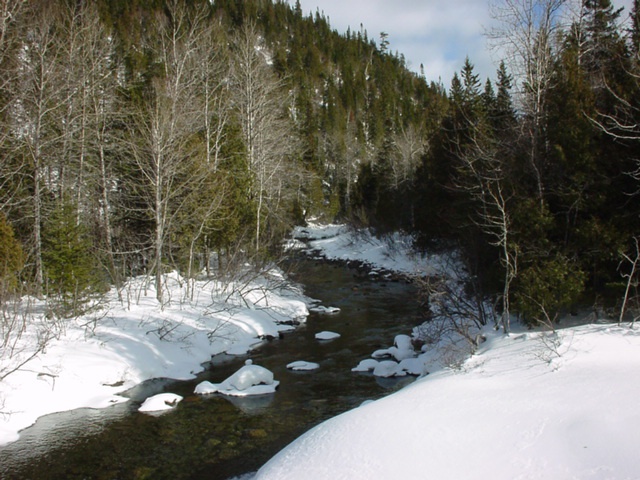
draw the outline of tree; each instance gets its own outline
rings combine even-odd
[[[264,217],[267,212],[275,219],[280,215],[279,209],[286,190],[296,187],[297,180],[291,162],[297,147],[295,138],[292,136],[293,126],[286,115],[285,97],[282,92],[283,83],[276,78],[267,61],[267,52],[258,34],[255,24],[247,21],[233,41],[233,55],[232,76],[235,94],[235,102],[237,113],[242,130],[248,161],[248,166],[253,178],[249,194],[256,206],[254,245],[257,252],[261,249],[264,230]]]
[[[567,0],[505,0],[491,5],[491,15],[499,22],[499,26],[489,32],[489,37],[498,51],[504,52],[505,61],[516,80],[518,107],[523,113],[522,133],[527,147],[528,164],[536,180],[537,195],[541,210],[544,210],[544,176],[547,157],[546,129],[547,113],[547,97],[553,85],[553,72],[555,49],[554,41],[561,26],[562,8]]]
[[[632,9],[630,13],[631,25],[629,34],[630,38],[630,49],[633,56],[635,56],[635,60],[638,61],[638,57],[640,54],[640,0],[634,0],[633,3]]]
[[[42,229],[43,221],[46,216],[45,194],[46,190],[55,192],[59,185],[55,171],[62,167],[56,161],[61,139],[58,128],[65,108],[70,99],[63,78],[63,70],[61,61],[63,40],[56,35],[56,25],[60,20],[60,11],[58,2],[37,1],[31,4],[21,33],[22,43],[20,47],[23,53],[19,58],[19,76],[13,85],[12,97],[13,101],[12,130],[16,147],[22,153],[24,161],[21,167],[24,178],[23,184],[27,191],[22,194],[28,198],[29,210],[23,215],[30,220],[28,228],[31,239],[29,256],[33,264],[36,293],[41,294],[44,281],[44,272],[42,256]]]
[[[71,200],[65,198],[60,205],[51,212],[44,225],[44,244],[43,255],[47,292],[50,296],[59,298],[60,314],[78,313],[88,294],[97,291],[98,285],[96,277],[96,258],[92,251],[92,247],[87,228],[82,224],[77,222],[77,206],[73,204]]]
[[[7,297],[14,291],[18,284],[18,276],[24,265],[24,256],[21,245],[15,237],[13,230],[8,223],[5,215],[0,212],[0,306],[3,305]]]
[[[508,168],[505,161],[504,148],[499,141],[487,135],[482,127],[472,127],[471,143],[464,149],[460,151],[458,157],[460,161],[459,168],[458,188],[470,194],[476,206],[474,223],[491,239],[490,243],[498,249],[500,261],[504,272],[502,284],[501,305],[502,326],[505,333],[510,332],[511,297],[511,286],[518,273],[518,263],[519,249],[515,239],[512,208],[511,204],[514,200],[514,193],[509,185]]]
[[[393,189],[398,190],[402,185],[406,186],[412,183],[414,179],[414,175],[422,156],[428,149],[428,147],[423,130],[413,125],[410,125],[394,135],[393,143],[396,153],[396,158],[392,165],[392,171],[393,177],[391,181],[391,185]]]
[[[614,9],[611,0],[584,0],[584,43],[581,62],[585,70],[594,81],[593,88],[597,89],[605,87],[606,78],[611,76],[614,70],[624,56],[625,45],[618,31],[619,18],[623,9]],[[601,77],[599,79],[593,78],[597,76]]]
[[[170,0],[167,5],[168,16],[158,11],[147,39],[159,72],[151,81],[141,109],[137,114],[130,141],[135,162],[144,182],[147,206],[154,220],[152,245],[153,257],[152,269],[155,274],[156,295],[159,302],[163,303],[163,265],[165,244],[171,232],[172,223],[177,213],[182,207],[187,192],[197,191],[199,179],[194,179],[192,167],[197,153],[197,143],[193,136],[204,124],[202,116],[204,111],[198,93],[199,79],[197,74],[200,61],[197,55],[199,42],[202,38],[206,12],[203,8],[191,9],[183,0]]]

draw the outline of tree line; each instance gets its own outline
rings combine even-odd
[[[637,195],[639,159],[638,112],[640,12],[637,0],[629,14],[614,7],[610,0],[506,0],[494,3],[492,14],[500,22],[488,35],[503,57],[494,81],[481,82],[469,58],[452,80],[448,95],[448,107],[439,131],[430,139],[430,151],[422,161],[411,196],[415,200],[438,208],[421,210],[415,226],[428,239],[448,237],[463,246],[471,273],[477,280],[479,292],[493,292],[506,331],[510,314],[519,314],[526,322],[553,325],[561,314],[586,305],[615,308],[622,320],[626,311],[638,318],[638,239],[640,212]]]
[[[75,305],[78,299],[141,272],[154,276],[158,300],[163,301],[163,273],[174,268],[189,277],[207,267],[213,252],[229,266],[247,256],[262,260],[274,254],[287,232],[306,215],[350,213],[359,164],[378,150],[384,136],[383,118],[388,117],[416,145],[426,103],[439,95],[405,67],[401,58],[383,54],[364,31],[340,35],[331,29],[324,15],[309,16],[281,1],[136,1],[3,0],[0,38],[1,88],[1,219],[6,247],[4,276],[7,289],[28,285],[30,293],[60,298],[62,305]],[[417,161],[415,152],[408,152],[408,161]]]
[[[309,217],[338,218],[384,232],[401,229],[418,234],[423,247],[458,246],[480,296],[493,298],[505,320],[514,312],[533,322],[554,320],[559,311],[587,302],[637,298],[638,228],[638,60],[640,25],[637,0],[629,16],[606,0],[502,0],[491,7],[499,26],[488,33],[503,59],[494,79],[480,80],[469,58],[447,88],[412,71],[385,32],[372,38],[364,28],[339,34],[320,10],[306,15],[299,4],[268,0],[106,0],[88,1],[0,0],[0,225],[3,293],[7,295],[26,285],[35,295],[57,296],[63,305],[141,272],[153,276],[158,299],[163,302],[163,273],[175,268],[189,278],[208,267],[213,254],[225,265],[273,257],[291,226]]]

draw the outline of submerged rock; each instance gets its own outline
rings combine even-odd
[[[333,332],[325,331],[320,332],[315,334],[315,338],[319,340],[332,340],[340,337],[340,334]]]
[[[288,363],[287,368],[296,371],[303,371],[314,370],[319,368],[319,364],[318,363],[302,361],[295,361],[297,362]]]

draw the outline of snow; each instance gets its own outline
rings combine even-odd
[[[255,480],[320,479],[418,478],[457,479],[640,479],[640,457],[636,448],[640,440],[640,410],[636,402],[640,395],[640,383],[636,380],[640,365],[640,331],[611,325],[585,325],[561,330],[556,334],[544,332],[523,332],[507,336],[491,330],[483,332],[489,340],[458,369],[442,369],[418,380],[395,394],[362,406],[322,423],[292,443],[259,470]]]
[[[20,337],[12,359],[0,348],[0,373],[15,366],[20,368],[0,382],[0,446],[17,440],[19,431],[31,425],[42,415],[82,408],[102,408],[129,400],[122,393],[146,380],[154,378],[191,379],[203,369],[202,364],[218,353],[245,354],[266,338],[294,328],[288,323],[303,322],[308,314],[307,305],[308,299],[291,284],[283,286],[283,273],[274,269],[257,276],[246,272],[251,281],[241,278],[236,282],[199,281],[192,284],[193,299],[187,295],[187,281],[174,273],[165,275],[167,304],[158,304],[152,283],[145,277],[131,279],[121,291],[122,301],[115,289],[108,293],[102,307],[82,317],[60,321],[63,326],[43,351],[20,367],[20,363],[33,354],[39,333],[36,328],[43,323],[44,304],[32,299],[33,317],[30,327]],[[261,385],[246,393],[273,391],[277,385],[275,381],[272,385]]]
[[[354,372],[366,372],[374,370],[376,366],[380,363],[376,360],[372,359],[366,359],[361,361],[360,361],[358,365],[351,370]]]
[[[323,306],[319,306],[311,307],[308,311],[323,314],[335,314],[340,312],[340,308],[338,307],[329,307]]]
[[[508,336],[488,328],[481,332],[486,339],[474,354],[448,367],[437,349],[415,352],[409,336],[396,336],[393,346],[372,353],[373,358],[363,359],[352,371],[420,376],[414,383],[380,400],[363,402],[361,406],[318,425],[277,454],[254,475],[242,477],[259,480],[316,479],[510,479],[640,479],[640,410],[636,402],[640,395],[640,330],[613,324],[585,324],[552,332],[516,331]],[[120,302],[114,290],[107,299],[109,308],[68,322],[44,350],[0,383],[0,445],[17,439],[19,431],[44,414],[84,407],[101,408],[128,400],[119,394],[147,379],[161,377],[181,379],[193,378],[211,356],[225,351],[244,355],[265,337],[279,335],[293,321],[305,321],[308,300],[299,293],[269,287],[283,281],[280,271],[251,281],[228,284],[196,283],[194,299],[186,299],[185,281],[174,275],[166,278],[171,303],[159,306],[152,286],[143,279],[133,279],[123,290],[124,301]],[[344,226],[313,226],[295,231],[297,238],[307,240],[323,258],[348,260],[353,258],[384,271],[438,273],[452,259],[445,256],[418,256],[410,253],[410,238],[398,234],[382,242],[367,234],[357,235]],[[274,392],[278,385],[271,372],[256,365],[247,365],[219,384],[203,382],[197,386],[197,394],[254,395]],[[21,336],[13,363],[20,361],[37,339],[36,322]],[[157,408],[171,408],[179,398],[163,394],[146,400]]]
[[[382,360],[376,365],[373,370],[373,375],[376,376],[385,378],[397,376],[403,376],[407,374],[399,368],[399,364],[397,362],[390,360]]]
[[[315,370],[319,368],[319,364],[318,363],[303,361],[295,361],[287,365],[287,368],[296,371],[306,371]]]
[[[480,333],[486,339],[474,354],[448,366],[441,359],[446,352],[437,348],[425,348],[422,353],[412,355],[407,338],[396,338],[393,347],[378,350],[351,371],[368,372],[376,369],[393,372],[398,370],[421,377],[400,391],[376,401],[366,401],[359,407],[324,422],[300,437],[274,457],[255,474],[254,480],[397,479],[534,479],[640,479],[640,409],[637,404],[640,393],[640,330],[605,323],[573,326],[555,332],[516,330],[509,335],[487,328]],[[422,259],[405,255],[402,250],[389,254],[381,243],[373,240],[362,246],[346,228],[338,226],[312,227],[297,232],[301,238],[311,239],[312,246],[325,258],[347,259],[353,254],[369,265],[379,265],[378,259],[389,262],[394,258],[399,271],[414,272]],[[441,256],[423,270],[427,272],[445,268],[447,260]],[[406,357],[399,362],[373,359]],[[457,359],[457,345],[450,345]]]
[[[168,393],[163,393],[152,396],[146,399],[140,407],[139,412],[155,412],[171,410],[184,398],[176,394]]]
[[[274,380],[274,376],[272,372],[265,368],[258,365],[254,365],[251,360],[247,360],[244,366],[232,375],[219,384],[214,384],[207,381],[203,381],[196,386],[194,393],[199,394],[206,394],[219,393],[232,396],[247,396],[268,394],[275,392],[280,382]]]
[[[315,338],[322,341],[332,340],[340,337],[340,334],[339,334],[335,332],[326,331],[322,331],[315,334]]]
[[[380,349],[375,351],[371,356],[375,358],[383,358],[389,356],[393,357],[399,361],[415,357],[415,353],[410,336],[406,335],[396,335],[393,346],[387,349]]]
[[[390,234],[381,239],[374,236],[370,230],[356,231],[344,225],[322,225],[311,222],[305,227],[298,227],[294,230],[293,239],[289,244],[289,248],[302,248],[300,239],[309,243],[309,251],[316,252],[320,257],[332,260],[359,261],[373,268],[372,273],[374,277],[385,271],[408,273],[432,274],[442,270],[451,260],[451,255],[445,254],[437,254],[423,255],[415,253],[412,237],[401,233]]]

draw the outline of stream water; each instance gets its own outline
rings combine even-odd
[[[302,259],[292,267],[292,278],[303,284],[307,295],[321,300],[324,305],[340,307],[341,313],[333,315],[311,314],[306,323],[279,339],[267,342],[249,355],[254,362],[271,370],[281,385],[275,394],[243,399],[215,395],[203,397],[193,395],[194,386],[202,380],[220,382],[242,366],[247,357],[219,356],[213,359],[209,367],[193,381],[181,382],[163,379],[150,381],[128,392],[132,401],[102,410],[84,409],[43,417],[32,427],[22,432],[19,441],[0,448],[0,479],[226,479],[256,470],[291,441],[322,421],[359,405],[365,400],[384,396],[412,381],[410,377],[399,379],[380,379],[368,374],[351,373],[351,369],[377,349],[390,346],[396,334],[409,333],[417,321],[417,306],[414,287],[402,281],[376,281],[345,265]],[[158,417],[136,412],[140,404],[147,396],[165,391],[176,393],[186,398],[173,410]],[[296,372],[286,369],[287,364],[299,360],[320,363],[320,369],[308,372]],[[313,335],[322,330],[338,332],[342,337],[328,342],[317,341]]]

